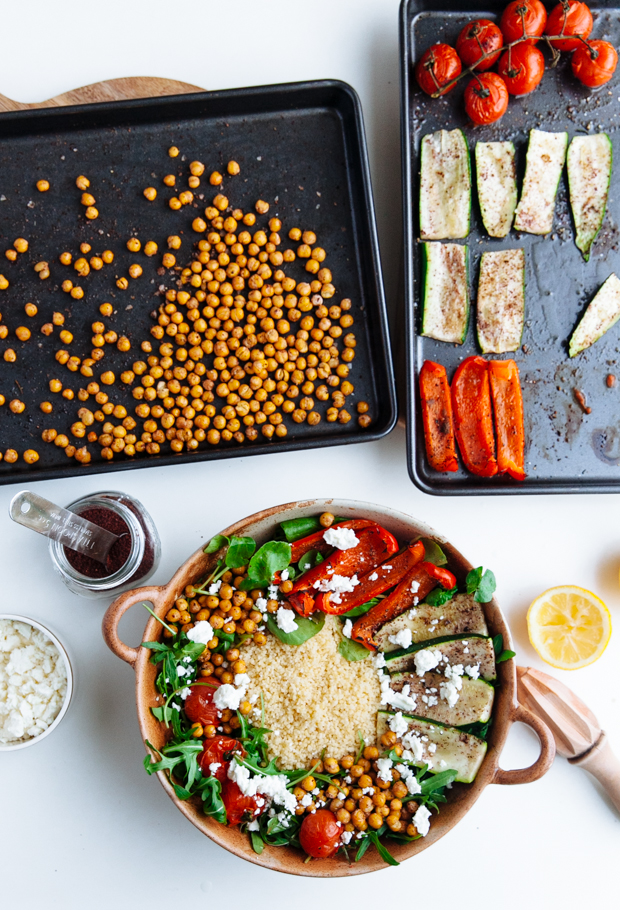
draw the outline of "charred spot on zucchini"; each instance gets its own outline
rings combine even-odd
[[[463,343],[467,332],[469,316],[468,261],[468,248],[460,244],[423,243],[422,248],[423,276],[423,296],[422,335],[449,343]]]
[[[461,129],[449,131],[441,130],[422,137],[420,156],[420,196],[419,200],[420,222],[420,235],[423,240],[460,239],[468,236],[470,228],[471,198],[471,173],[469,152],[466,139]]]
[[[524,323],[525,307],[525,251],[521,249],[484,252],[481,258],[477,302],[477,332],[479,345],[483,353],[503,353],[516,351],[520,346]]]

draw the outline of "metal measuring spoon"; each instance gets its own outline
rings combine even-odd
[[[90,557],[98,562],[105,564],[111,548],[120,537],[61,507],[30,491],[22,491],[15,495],[9,506],[10,517],[16,522],[47,537],[58,541],[70,549]]]

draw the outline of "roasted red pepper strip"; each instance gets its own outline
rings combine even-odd
[[[398,542],[387,530],[378,525],[362,530],[358,538],[359,542],[356,546],[346,550],[337,550],[325,561],[302,575],[295,584],[287,599],[296,611],[307,616],[315,609],[315,600],[319,593],[315,585],[324,580],[328,580],[334,574],[350,576],[366,570],[370,571],[398,550]]]
[[[426,449],[429,464],[433,469],[443,472],[454,472],[458,470],[456,451],[452,405],[449,385],[445,368],[440,364],[426,360],[420,370],[419,384]]]
[[[478,476],[489,477],[495,475],[498,471],[495,450],[488,364],[482,357],[468,357],[458,368],[452,381],[452,394],[456,433],[460,451],[467,469]]]
[[[437,580],[442,587],[447,590],[452,590],[456,585],[456,578],[450,571],[444,568],[436,566],[434,563],[424,562],[418,568],[424,568],[431,578]]]
[[[376,650],[374,635],[380,627],[403,613],[413,605],[414,597],[421,601],[438,585],[436,579],[431,576],[427,569],[429,563],[420,563],[412,568],[393,592],[356,621],[352,627],[351,638],[359,642],[371,650]]]
[[[498,447],[498,469],[500,473],[507,473],[516,480],[523,480],[526,476],[524,469],[524,434],[522,397],[517,364],[513,360],[497,361],[491,360],[489,364],[489,370],[495,417],[495,424]]]
[[[386,561],[360,577],[360,583],[355,588],[353,592],[340,594],[341,603],[333,603],[331,592],[322,593],[316,598],[315,608],[329,614],[340,615],[368,601],[398,584],[409,570],[424,558],[424,545],[419,541],[409,545],[407,549],[397,555],[388,557]]]
[[[291,563],[296,564],[301,557],[311,550],[315,549],[322,553],[326,553],[334,548],[325,542],[324,537],[327,528],[323,528],[319,531],[314,533],[291,544]],[[359,530],[376,525],[376,523],[368,519],[353,519],[344,521],[331,525],[332,528],[349,528],[353,530]]]

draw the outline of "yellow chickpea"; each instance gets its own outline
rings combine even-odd
[[[35,304],[28,302],[30,303],[26,303],[24,308],[26,315],[30,317],[34,317],[38,313],[38,309]]]
[[[236,161],[232,160],[227,163],[227,171],[229,175],[234,176],[240,174],[240,166]]]
[[[152,187],[148,187],[144,189],[143,194],[148,201],[154,201],[157,196],[157,192],[156,188]]]
[[[182,208],[182,204],[179,198],[173,196],[169,201],[169,207],[173,210],[178,210]]]
[[[112,385],[115,381],[115,374],[111,371],[106,371],[100,376],[101,382],[105,385]]]
[[[90,185],[90,180],[86,177],[80,174],[76,180],[76,185],[78,189],[83,190],[87,190]]]
[[[24,412],[26,406],[23,402],[17,399],[15,399],[10,402],[9,407],[12,412],[16,414],[20,414]]]
[[[222,184],[223,178],[222,174],[217,171],[215,171],[210,174],[209,179],[210,184],[214,186],[218,186]]]
[[[136,237],[131,237],[126,244],[127,249],[131,252],[138,252],[141,248],[141,244],[140,240]]]
[[[193,230],[198,233],[202,233],[206,231],[207,227],[207,223],[202,218],[198,217],[193,220],[192,225]]]
[[[260,214],[266,214],[269,210],[269,203],[263,200],[259,199],[255,205],[255,210]]]
[[[164,268],[173,268],[176,263],[176,258],[173,254],[165,253],[162,258],[162,264]]]
[[[9,286],[9,281],[4,275],[0,274],[0,290],[6,290]]]
[[[24,253],[29,249],[29,244],[27,240],[23,238],[17,238],[13,244],[14,248],[16,249],[18,253]]]
[[[153,241],[148,241],[144,247],[144,254],[150,257],[155,255],[158,251],[158,245]]]
[[[98,218],[99,212],[97,208],[93,206],[88,206],[85,211],[86,218],[90,220],[94,220]]]
[[[121,290],[125,290],[128,288],[129,284],[128,279],[124,277],[120,277],[116,282],[116,286]]]
[[[7,449],[4,455],[4,460],[8,463],[14,463],[18,460],[19,456],[16,450],[12,449]]]
[[[17,338],[21,341],[26,341],[30,339],[31,335],[31,330],[24,326],[19,326],[15,331]]]
[[[178,157],[179,153],[179,149],[175,146],[172,146],[168,149],[168,153],[169,157],[174,158]]]
[[[18,256],[16,250],[12,249],[7,249],[5,252],[5,256],[8,260],[13,262],[17,260]]]
[[[84,292],[82,288],[78,286],[74,286],[70,291],[70,295],[75,299],[82,299],[84,296]]]
[[[102,269],[104,264],[103,259],[97,256],[93,256],[90,260],[90,266],[93,270],[98,271]]]
[[[114,253],[110,250],[106,250],[102,253],[101,257],[104,263],[109,264],[113,262],[114,258]]]
[[[73,334],[67,330],[62,330],[59,336],[61,341],[65,344],[70,344],[73,340]]]
[[[50,185],[49,181],[45,179],[40,179],[42,180],[37,181],[36,186],[39,192],[46,192],[50,189]]]

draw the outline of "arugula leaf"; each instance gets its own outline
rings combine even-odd
[[[195,661],[201,656],[207,646],[199,642],[190,641],[182,647],[177,653],[177,658],[181,659],[185,657],[189,657]]]
[[[256,549],[256,544],[252,537],[232,537],[229,544],[225,559],[225,563],[228,568],[241,568],[248,564]]]
[[[204,549],[204,554],[210,554],[215,552],[224,546],[229,543],[229,539],[225,536],[220,534],[213,537]]]
[[[227,824],[227,817],[225,807],[221,797],[221,783],[217,778],[209,776],[202,779],[199,786],[200,793],[203,801],[203,810],[207,816],[213,817],[219,822],[223,824]]]
[[[455,770],[448,769],[437,774],[432,775],[421,782],[421,796],[429,796],[438,790],[455,781],[459,773]]]
[[[338,651],[340,655],[350,662],[354,662],[362,660],[369,656],[371,652],[363,645],[353,640],[344,637],[339,644]]]
[[[367,834],[370,840],[374,845],[382,859],[388,864],[394,866],[401,865],[391,854],[385,846],[380,840],[378,832],[374,831],[371,831]]]
[[[263,851],[265,843],[259,833],[255,831],[251,831],[250,834],[251,842],[254,852],[260,855]]]
[[[165,706],[152,707],[151,711],[153,715],[158,721],[163,722],[167,724],[171,719],[173,711],[169,706],[163,705]]]
[[[140,646],[146,649],[157,651],[166,651],[170,650],[170,646],[166,644],[158,642],[142,642]]]
[[[513,658],[516,656],[516,652],[509,650],[504,650],[496,659],[496,663],[501,663],[505,661]]]
[[[283,632],[279,627],[273,614],[268,614],[267,625],[271,633],[287,645],[301,645],[320,632],[324,625],[325,619],[325,614],[319,612],[316,620],[306,617],[295,616],[295,621],[298,627],[295,631],[288,633]]]
[[[454,598],[458,592],[457,587],[449,590],[444,589],[439,585],[438,587],[432,590],[425,598],[425,602],[433,606],[442,606]]]
[[[289,543],[281,541],[269,541],[260,548],[252,557],[248,566],[248,575],[240,584],[241,590],[251,590],[255,588],[264,588],[271,584],[274,575],[289,566],[291,557],[291,547]]]
[[[305,572],[324,561],[324,557],[320,551],[316,549],[311,549],[300,558],[298,563],[298,567],[300,574]]]
[[[357,862],[361,859],[367,850],[371,843],[370,835],[366,834],[363,838],[360,839],[360,844],[357,852],[354,861]]]
[[[483,571],[483,567],[479,567],[470,571],[466,578],[466,589],[468,594],[474,594],[474,598],[477,602],[484,603],[489,603],[496,589],[496,580],[493,572],[490,570]]]
[[[424,561],[430,562],[437,566],[441,566],[446,565],[448,560],[443,551],[437,542],[430,538],[421,537],[420,540],[423,544],[425,549]]]
[[[376,597],[365,603],[353,608],[344,614],[340,614],[341,618],[354,618],[365,614],[373,607],[381,601],[385,595],[380,596],[382,597]]]

